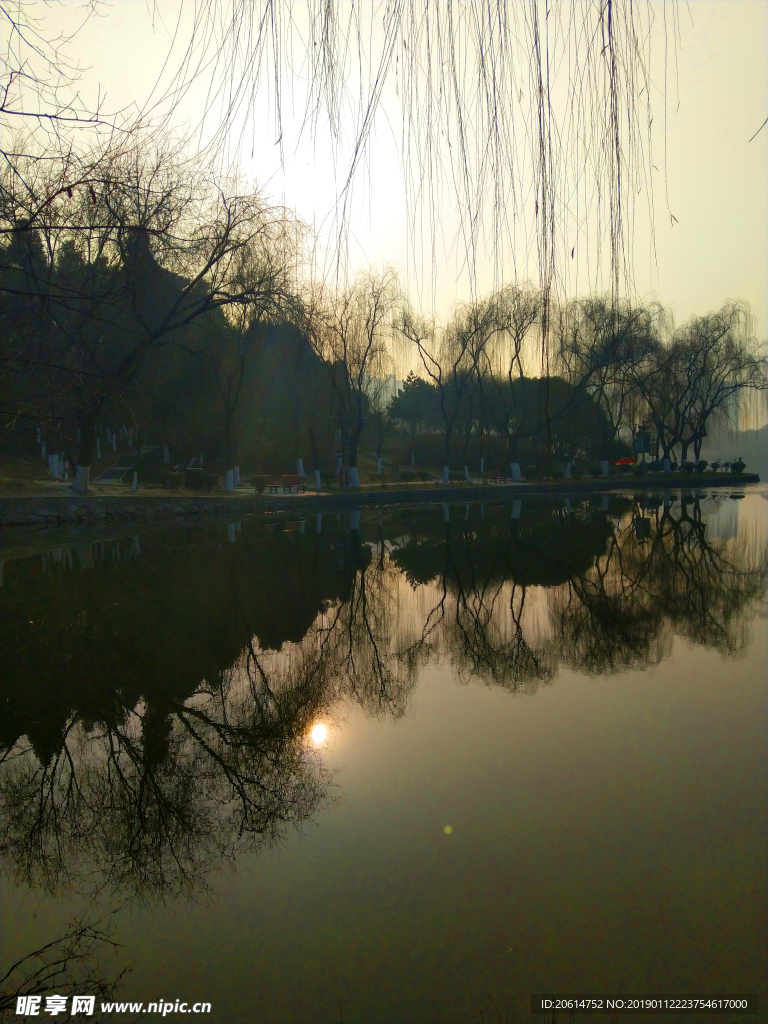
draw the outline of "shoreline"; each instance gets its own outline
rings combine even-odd
[[[572,496],[610,491],[685,491],[718,488],[736,489],[761,482],[758,474],[702,474],[664,479],[663,474],[642,478],[611,477],[577,481],[525,482],[505,484],[467,484],[455,486],[418,486],[367,487],[351,492],[322,492],[259,495],[252,491],[223,495],[174,496],[173,491],[162,496],[128,491],[125,495],[73,494],[0,497],[0,523],[3,527],[48,526],[119,521],[145,521],[197,517],[221,517],[268,512],[342,512],[364,507],[404,504],[437,504],[445,502],[512,501],[528,497]]]

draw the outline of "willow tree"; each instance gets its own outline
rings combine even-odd
[[[307,311],[306,326],[313,348],[326,367],[330,376],[336,421],[339,428],[347,432],[349,450],[348,465],[350,486],[360,487],[358,467],[359,442],[374,405],[381,407],[381,395],[391,374],[391,323],[399,298],[399,285],[396,273],[391,267],[381,272],[360,273],[348,287],[335,293],[316,296]]]
[[[651,79],[655,40],[661,41],[664,86],[667,65],[673,63],[678,34],[678,4],[636,4],[628,0],[579,0],[551,5],[547,0],[446,0],[442,2],[286,0],[211,1],[186,7],[192,30],[172,84],[177,99],[203,78],[210,83],[199,126],[211,147],[253,149],[264,142],[262,98],[268,93],[276,146],[290,145],[288,103],[305,107],[300,130],[331,138],[336,145],[339,191],[336,214],[342,244],[351,218],[354,187],[370,168],[371,144],[381,127],[398,136],[415,263],[420,253],[431,252],[433,281],[436,270],[439,223],[433,212],[444,187],[461,214],[459,243],[474,285],[478,257],[491,254],[501,278],[517,278],[521,252],[535,257],[545,300],[542,339],[547,339],[547,298],[554,286],[564,283],[571,257],[590,250],[609,265],[613,295],[631,279],[630,255],[626,243],[632,229],[635,196],[645,189],[651,202],[651,89],[659,97],[658,82]],[[250,115],[254,142],[247,138]]]
[[[435,389],[436,399],[435,404],[439,410],[443,435],[443,484],[449,484],[453,437],[463,409],[471,420],[473,392],[482,391],[482,378],[487,361],[487,352],[497,334],[507,328],[501,318],[498,297],[494,295],[486,299],[457,305],[445,328],[436,327],[435,323],[417,315],[406,305],[395,320],[395,328],[406,351],[411,350],[411,358],[417,358],[428,382]]]
[[[492,426],[506,442],[512,473],[519,458],[519,443],[522,435],[521,428],[526,416],[520,405],[524,394],[523,385],[526,374],[526,367],[531,355],[532,339],[538,337],[537,330],[540,324],[543,298],[537,291],[529,287],[508,286],[495,297],[498,329],[483,354],[488,366],[486,396],[486,405]]]
[[[648,373],[649,362],[666,350],[663,343],[670,330],[669,312],[657,302],[634,303],[628,300],[612,301],[611,296],[593,296],[571,301],[559,309],[553,327],[557,364],[577,394],[584,393],[594,400],[603,415],[602,458],[609,458],[609,444],[623,432],[632,432],[647,419],[647,404],[640,384]],[[678,367],[672,373],[678,378],[685,375],[684,368]]]
[[[652,208],[652,93],[658,97],[678,38],[678,5],[665,0],[655,5],[622,0],[580,0],[552,5],[546,0],[446,0],[442,3],[344,0],[212,0],[183,6],[166,67],[175,68],[152,98],[155,129],[167,128],[184,97],[205,82],[205,101],[195,105],[199,143],[229,162],[265,144],[263,99],[270,105],[275,144],[281,153],[289,144],[287,99],[302,110],[299,132],[332,140],[339,187],[335,210],[337,258],[346,272],[347,242],[357,189],[368,182],[373,140],[384,126],[398,137],[414,267],[424,260],[435,286],[441,231],[436,209],[453,208],[460,218],[455,244],[470,276],[473,302],[478,296],[477,266],[483,257],[491,258],[499,285],[531,276],[541,290],[540,341],[543,373],[547,374],[551,294],[564,289],[577,254],[609,270],[612,302],[631,286],[631,238],[636,196],[644,192]],[[70,128],[116,126],[121,118],[85,109],[77,98],[77,73],[44,25],[30,20],[34,4],[0,8],[7,23],[6,92],[0,111],[3,126],[28,124],[30,140],[21,150],[40,152],[51,139],[37,131],[70,138]],[[662,41],[661,74],[652,76],[655,40]],[[9,150],[3,156],[14,168],[15,156]],[[25,80],[25,68],[39,69]]]
[[[650,418],[656,428],[664,457],[669,459],[677,444],[681,449],[681,461],[687,461],[690,446],[697,461],[713,418],[726,418],[749,396],[764,394],[768,389],[765,349],[752,334],[752,319],[744,303],[730,301],[718,311],[691,318],[676,331],[668,347],[657,346],[650,350],[650,360],[633,368],[637,389],[647,404]]]

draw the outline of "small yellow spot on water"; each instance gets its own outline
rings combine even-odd
[[[452,826],[448,825],[447,824],[444,828],[444,833],[448,835],[449,835],[453,832]]]

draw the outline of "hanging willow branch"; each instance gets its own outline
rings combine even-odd
[[[353,187],[367,166],[374,131],[394,118],[393,106],[399,101],[399,134],[413,255],[431,254],[433,284],[438,253],[435,209],[446,194],[461,212],[460,244],[473,288],[479,256],[491,256],[499,279],[516,277],[519,265],[536,256],[544,295],[565,284],[568,262],[578,249],[591,259],[592,286],[608,262],[613,295],[631,286],[630,252],[626,242],[633,225],[635,196],[645,190],[651,207],[651,42],[657,37],[663,41],[663,80],[678,39],[678,4],[635,4],[628,0],[520,0],[417,0],[344,0],[208,0],[191,6],[193,28],[172,85],[177,98],[203,78],[209,85],[200,127],[214,125],[209,145],[231,144],[233,127],[244,146],[257,95],[268,90],[277,144],[283,147],[283,104],[305,89],[302,131],[328,133],[336,144],[342,182],[336,210],[340,256],[345,252]],[[263,125],[251,122],[254,138],[263,139]]]
[[[445,255],[438,248],[441,208],[458,213],[458,234],[451,244],[463,261],[474,299],[478,294],[477,268],[485,258],[494,267],[496,288],[537,275],[542,297],[542,371],[547,374],[550,297],[573,288],[573,268],[586,267],[588,289],[604,289],[608,275],[613,299],[632,291],[631,245],[636,197],[644,192],[653,218],[651,90],[665,100],[668,65],[675,63],[679,5],[665,0],[655,4],[618,0],[183,0],[175,24],[165,24],[171,42],[167,59],[144,106],[107,120],[83,107],[77,91],[78,66],[66,63],[65,41],[45,36],[44,6],[29,2],[0,5],[0,19],[6,26],[5,77],[0,84],[2,126],[38,130],[71,139],[71,128],[167,132],[183,100],[193,100],[200,119],[191,129],[207,152],[239,163],[251,135],[251,148],[264,144],[264,100],[282,155],[288,105],[299,106],[299,135],[332,140],[340,184],[334,214],[337,271],[348,277],[348,239],[356,190],[369,186],[372,141],[384,129],[397,131],[413,267],[428,267],[434,297],[438,265]],[[652,79],[652,59],[658,42],[660,87]],[[153,19],[168,18],[161,4],[149,8]],[[14,167],[14,153],[1,154]]]

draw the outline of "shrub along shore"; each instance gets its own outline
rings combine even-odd
[[[616,491],[655,491],[727,488],[736,489],[761,482],[758,474],[662,474],[631,479],[621,476],[582,480],[527,482],[479,485],[472,483],[438,486],[433,484],[393,485],[320,492],[259,494],[249,490],[211,495],[150,494],[143,491],[104,495],[96,493],[0,497],[0,523],[4,526],[48,526],[106,521],[137,521],[200,516],[231,518],[258,512],[294,511],[301,514],[352,510],[364,506],[401,504],[482,501],[513,501],[521,498]]]

